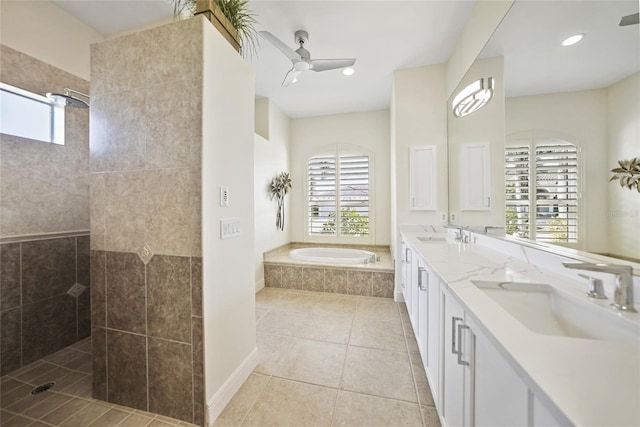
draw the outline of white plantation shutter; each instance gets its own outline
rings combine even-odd
[[[330,215],[335,215],[336,207],[336,165],[335,156],[319,156],[309,159],[307,172],[308,178],[308,229],[310,235],[319,234],[331,234],[327,226],[331,219]]]
[[[529,184],[529,152],[530,150],[528,146],[511,146],[506,148],[505,164],[506,182],[505,204],[506,212],[506,233],[523,238],[530,238],[529,227],[529,215],[531,202],[529,196],[530,187]]]
[[[340,235],[365,236],[369,235],[369,157],[365,155],[341,155],[339,158],[339,191],[340,221],[338,221]]]
[[[505,158],[506,188],[505,198],[506,204],[506,233],[543,242],[555,242],[576,243],[578,239],[579,169],[579,153],[576,145],[557,139],[545,139],[545,143],[538,143],[533,147],[525,144],[506,147]]]
[[[359,238],[369,236],[370,210],[369,156],[361,154],[333,154],[311,157],[307,164],[308,235],[313,236],[346,236]]]
[[[536,240],[546,242],[577,242],[578,234],[578,154],[577,147],[571,144],[559,142],[555,144],[549,143],[537,145],[535,149],[536,203]]]

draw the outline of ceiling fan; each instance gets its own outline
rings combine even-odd
[[[633,14],[627,15],[622,17],[619,23],[619,26],[624,26],[635,25],[639,23],[639,13],[635,13]]]
[[[288,86],[304,71],[312,70],[317,72],[343,68],[353,66],[356,60],[355,58],[343,59],[312,59],[309,51],[304,48],[304,44],[308,42],[308,32],[301,30],[295,31],[295,42],[300,46],[295,51],[272,34],[266,31],[260,31],[260,34],[269,41],[292,61],[292,67],[286,75],[281,86]]]

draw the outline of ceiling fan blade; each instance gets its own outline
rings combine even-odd
[[[260,35],[267,39],[269,41],[279,50],[286,56],[291,60],[295,62],[301,60],[301,56],[296,52],[272,34],[266,31],[259,31]]]
[[[619,26],[623,26],[634,25],[638,24],[640,21],[640,13],[637,13],[628,15],[622,17],[619,23]]]
[[[295,70],[295,68],[292,68],[287,74],[284,79],[282,83],[283,88],[284,87],[288,87],[293,81],[295,79],[300,75],[301,71]]]
[[[316,59],[311,61],[311,69],[317,72],[349,67],[354,65],[356,60],[354,57],[349,59]]]

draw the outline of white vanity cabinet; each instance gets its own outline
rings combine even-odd
[[[440,339],[440,284],[438,276],[430,269],[428,265],[422,257],[417,257],[419,277],[418,286],[419,290],[418,307],[418,328],[416,337],[421,354],[422,361],[427,375],[436,407],[439,407],[439,396],[440,372],[439,363],[440,359],[439,355],[441,346]]]
[[[443,288],[444,324],[444,347],[443,359],[444,371],[443,396],[443,417],[447,426],[485,426],[489,427],[508,426],[528,426],[529,412],[528,387],[512,368],[486,335],[478,323],[464,309],[450,292]]]
[[[440,284],[439,279],[430,268],[423,257],[407,242],[403,240],[404,254],[402,275],[405,287],[404,293],[405,301],[422,360],[432,392],[433,397],[437,407],[440,400],[439,386],[440,380],[440,346]]]

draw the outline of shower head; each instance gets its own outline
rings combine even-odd
[[[64,89],[64,94],[56,93],[47,93],[46,97],[55,103],[58,104],[75,108],[89,108],[89,103],[73,95],[75,94],[90,99],[89,95],[67,88]]]

